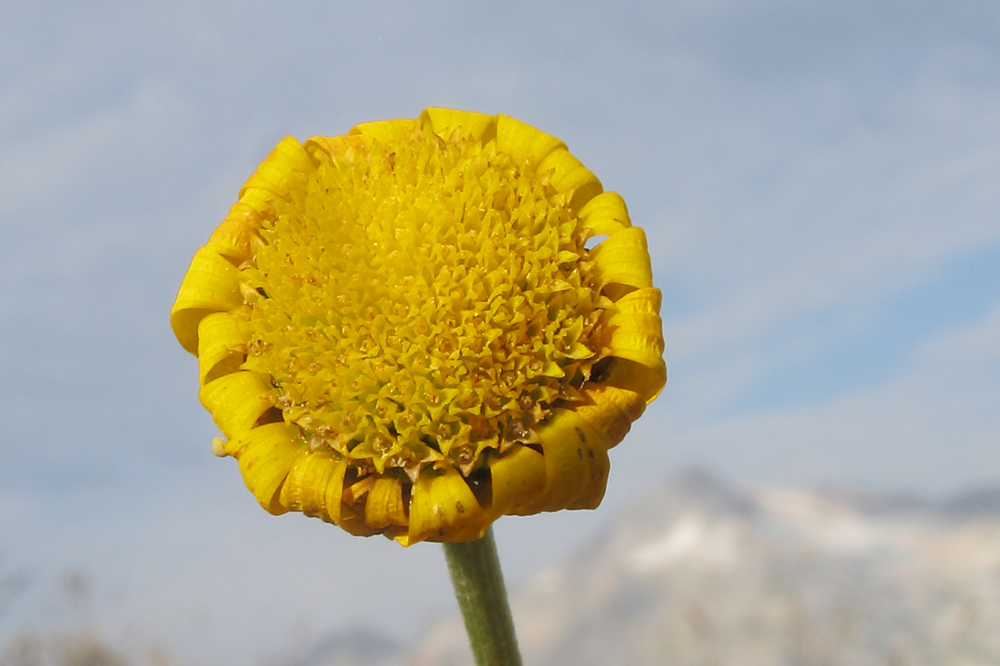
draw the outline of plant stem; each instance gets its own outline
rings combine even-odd
[[[521,666],[521,660],[491,526],[482,538],[473,541],[443,544],[447,562],[458,602],[462,612],[475,661],[477,666]]]

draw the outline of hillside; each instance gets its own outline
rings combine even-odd
[[[983,490],[935,503],[915,498],[856,493],[768,489],[739,491],[710,476],[696,473],[664,484],[635,505],[561,567],[543,573],[526,589],[512,590],[512,604],[526,666],[650,665],[693,666],[919,666],[923,665],[982,666],[1000,664],[1000,492]],[[472,663],[459,617],[438,624],[419,647],[366,651],[345,637],[324,644],[304,666],[465,666]]]

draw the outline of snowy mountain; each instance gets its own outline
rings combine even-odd
[[[996,665],[1000,660],[1000,492],[984,489],[935,504],[922,499],[861,493],[766,489],[739,491],[710,476],[694,473],[661,486],[625,513],[567,563],[538,577],[529,588],[512,591],[512,605],[526,666],[561,665],[781,666]],[[381,656],[381,661],[323,661],[318,654],[309,666],[406,664],[410,666],[466,666],[472,663],[460,617],[437,624],[420,646]]]

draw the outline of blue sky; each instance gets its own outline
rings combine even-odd
[[[0,369],[8,412],[0,436],[0,566],[31,571],[35,585],[0,618],[0,635],[58,617],[53,580],[73,566],[88,570],[94,579],[96,617],[106,632],[188,646],[191,660],[241,663],[347,623],[378,623],[389,633],[407,637],[452,605],[440,553],[433,545],[402,549],[386,541],[353,539],[317,521],[265,515],[242,487],[234,464],[208,452],[215,428],[196,400],[196,365],[171,338],[166,316],[187,262],[234,201],[239,185],[280,137],[341,134],[361,120],[414,116],[429,104],[513,115],[562,138],[610,189],[624,194],[635,223],[647,229],[657,285],[662,289],[670,384],[614,455],[608,495],[602,511],[500,521],[498,537],[510,577],[520,581],[552,563],[653,482],[696,464],[743,483],[860,485],[937,494],[1000,481],[1000,97],[1000,8],[990,1],[854,0],[835,2],[709,0],[657,3],[267,2],[6,2],[0,9],[0,252]]]

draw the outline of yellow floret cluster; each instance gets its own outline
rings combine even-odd
[[[245,317],[249,340],[245,368],[271,376],[284,421],[298,425],[313,448],[326,447],[360,467],[402,469],[413,481],[427,465],[459,467],[467,477],[490,449],[502,454],[512,443],[532,443],[534,429],[556,402],[576,400],[598,354],[590,337],[608,299],[601,298],[585,243],[589,234],[568,205],[569,195],[555,192],[544,179],[526,176],[495,144],[457,136],[446,142],[417,128],[388,152],[377,144],[322,163],[288,201],[278,201],[275,219],[264,224],[251,264],[244,267]]]

